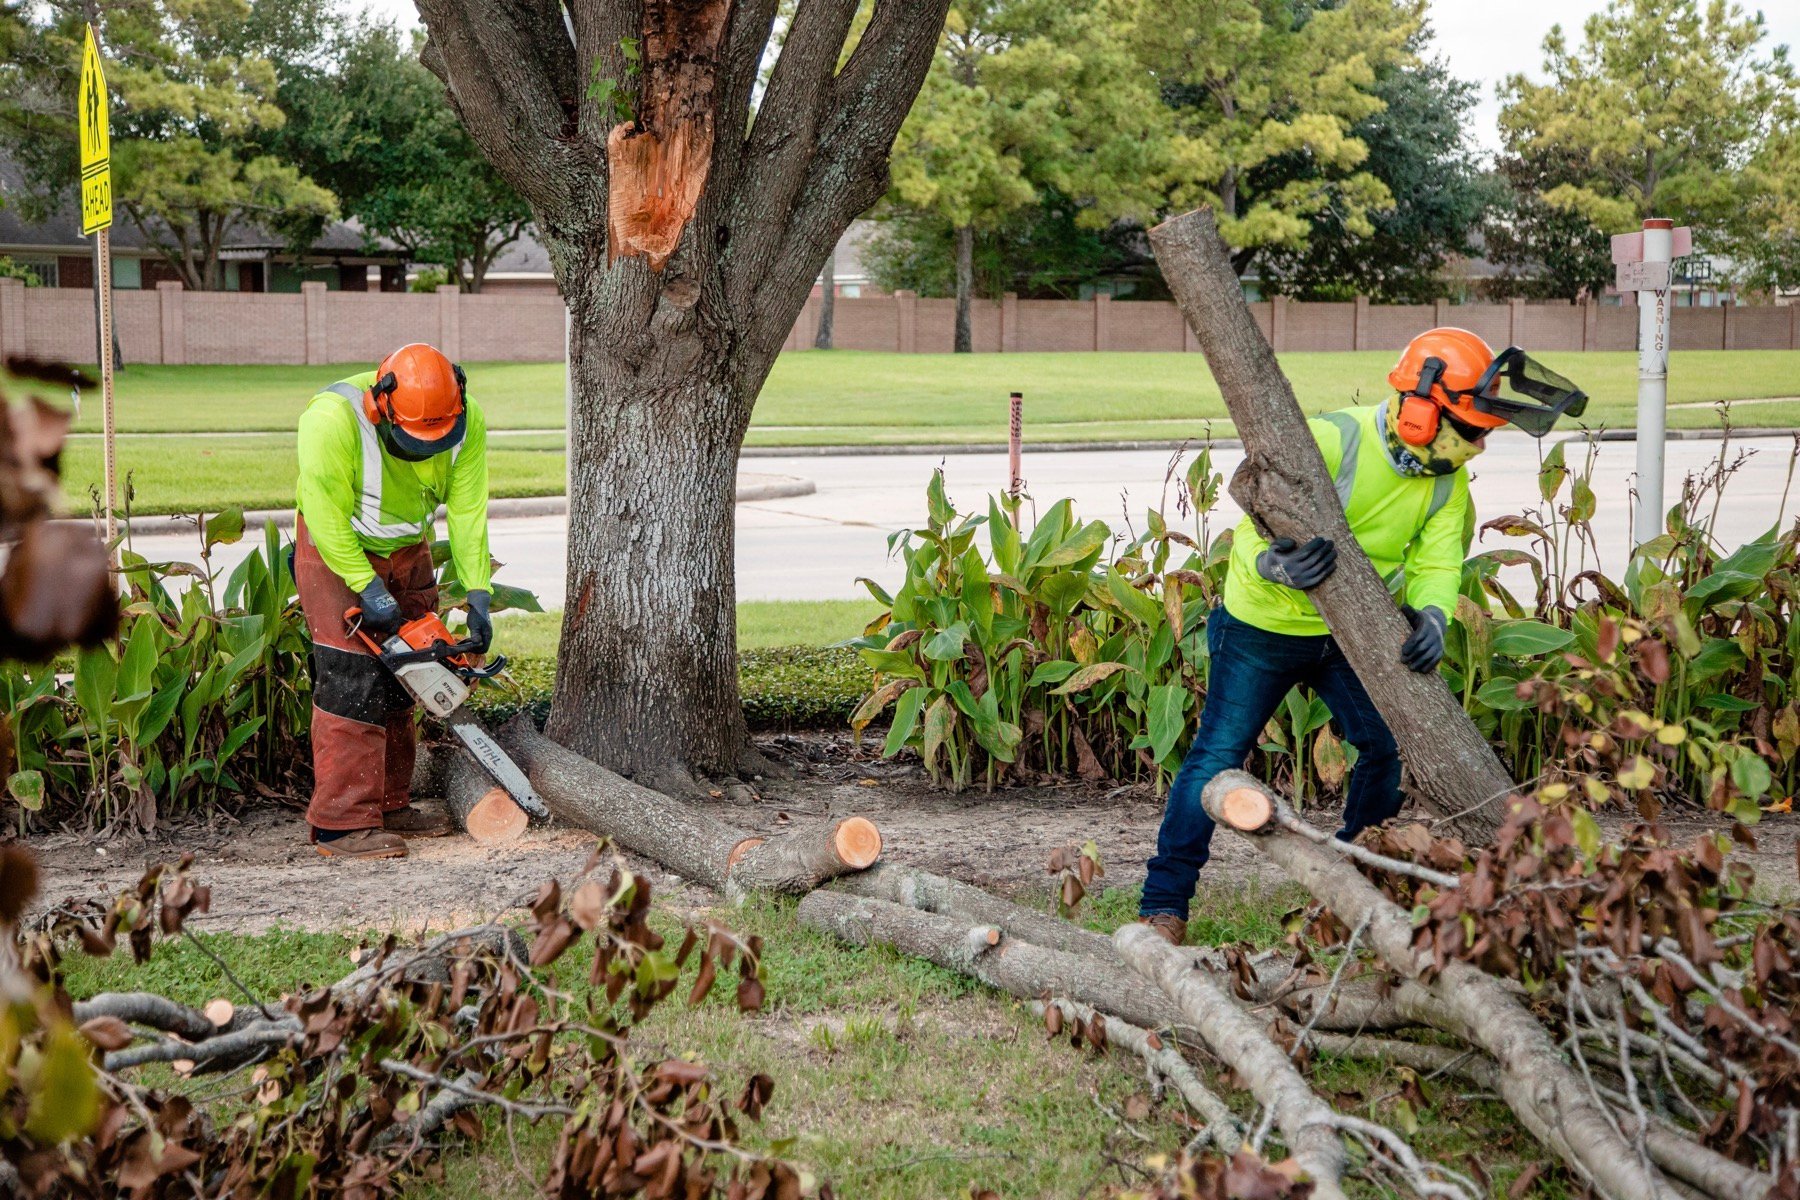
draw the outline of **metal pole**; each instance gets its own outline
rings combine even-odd
[[[1636,475],[1637,501],[1632,535],[1636,545],[1652,539],[1662,533],[1664,508],[1664,461],[1666,419],[1670,291],[1666,288],[1637,292],[1639,372]],[[1652,217],[1643,222],[1643,262],[1669,264],[1672,253],[1674,221]]]
[[[1022,392],[1012,392],[1009,399],[1009,492],[1016,501],[1022,489],[1021,458],[1022,444]]]
[[[103,414],[104,504],[107,539],[110,547],[117,535],[115,504],[117,493],[116,483],[112,290],[110,276],[110,229],[103,227],[96,234],[96,284],[99,301],[99,332]]]

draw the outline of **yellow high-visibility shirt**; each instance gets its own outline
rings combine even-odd
[[[1340,410],[1307,421],[1333,478],[1353,535],[1379,574],[1415,608],[1435,607],[1453,619],[1473,513],[1466,465],[1445,476],[1402,476],[1390,463],[1377,422],[1381,404]],[[1305,636],[1330,632],[1307,593],[1265,580],[1256,570],[1256,559],[1268,545],[1247,515],[1236,529],[1224,593],[1224,605],[1233,617],[1269,632]]]
[[[297,508],[324,562],[354,591],[360,591],[375,576],[364,552],[382,555],[432,537],[436,508],[445,505],[452,558],[460,581],[467,590],[487,590],[492,584],[487,525],[488,479],[485,418],[477,402],[468,398],[465,436],[457,447],[415,464],[387,455],[374,426],[363,411],[360,395],[378,378],[373,370],[347,378],[317,393],[300,419],[297,445],[299,466]]]

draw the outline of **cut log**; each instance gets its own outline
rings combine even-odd
[[[1141,976],[1156,984],[1179,1007],[1187,1025],[1195,1029],[1211,1051],[1230,1066],[1260,1102],[1270,1110],[1295,1162],[1307,1173],[1320,1200],[1343,1200],[1341,1177],[1349,1160],[1331,1108],[1317,1095],[1259,1021],[1251,1017],[1207,972],[1200,970],[1146,925],[1128,924],[1114,932],[1115,945]]]
[[[833,878],[864,869],[874,862],[882,849],[879,832],[871,822],[859,817],[804,826],[768,840],[752,837],[694,806],[626,780],[542,735],[525,715],[506,723],[495,738],[529,779],[557,819],[610,838],[628,850],[647,856],[687,880],[724,892],[763,890],[802,895]]]
[[[1389,967],[1422,986],[1432,1003],[1413,1015],[1487,1052],[1499,1066],[1501,1095],[1529,1130],[1610,1200],[1644,1200],[1670,1194],[1661,1173],[1646,1167],[1615,1126],[1611,1114],[1561,1055],[1549,1033],[1500,982],[1469,964],[1454,960],[1434,974],[1430,957],[1415,951],[1409,914],[1383,896],[1345,857],[1281,826],[1292,814],[1284,814],[1247,839],[1349,926],[1365,926],[1364,939]],[[1223,797],[1236,788],[1263,786],[1243,771],[1223,771],[1206,785],[1201,802],[1217,820],[1223,817]],[[1268,792],[1271,806],[1283,806],[1280,798]]]
[[[1124,966],[1108,938],[1057,917],[1033,910],[974,886],[923,869],[892,863],[883,863],[863,872],[834,881],[831,889],[958,919],[966,923],[997,926],[1007,935],[1050,950],[1094,956]]]
[[[444,761],[444,789],[445,805],[454,823],[476,842],[485,845],[505,844],[516,840],[526,832],[530,818],[505,789],[496,783],[466,748],[459,744],[439,747],[431,757]]]
[[[796,912],[802,924],[857,946],[885,944],[948,969],[968,974],[992,987],[1028,1001],[1047,995],[1071,998],[1146,1030],[1166,1030],[1183,1023],[1179,1011],[1164,997],[1114,965],[1091,957],[1049,949],[1005,935],[998,927],[965,922],[872,898],[849,896],[833,890],[820,890],[803,897]]]
[[[1265,534],[1303,541],[1322,534],[1338,545],[1335,573],[1308,593],[1399,744],[1415,797],[1466,841],[1477,844],[1491,840],[1515,786],[1495,754],[1436,672],[1416,673],[1403,666],[1398,653],[1411,629],[1351,533],[1333,484],[1290,385],[1243,300],[1241,287],[1209,210],[1199,210],[1162,222],[1148,236],[1162,273],[1197,338],[1243,442],[1246,457],[1232,480],[1230,491]]]

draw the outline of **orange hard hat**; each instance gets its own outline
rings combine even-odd
[[[417,460],[450,450],[461,442],[466,430],[465,392],[466,380],[460,367],[450,362],[439,350],[427,344],[413,342],[393,352],[378,367],[376,381],[364,397],[365,412],[372,423],[380,425],[388,448],[400,457]]]
[[[1495,359],[1494,351],[1479,335],[1457,327],[1436,327],[1418,335],[1406,346],[1388,377],[1389,384],[1415,404],[1415,412],[1421,423],[1429,421],[1435,433],[1435,415],[1417,411],[1427,399],[1448,410],[1456,420],[1478,429],[1494,429],[1506,424],[1508,418],[1476,408],[1476,394]],[[1403,406],[1402,425],[1408,415]]]

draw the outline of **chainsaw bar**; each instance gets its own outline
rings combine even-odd
[[[448,722],[451,729],[465,745],[483,768],[512,798],[526,813],[539,820],[549,820],[551,814],[523,772],[471,716],[459,714],[451,717]]]

